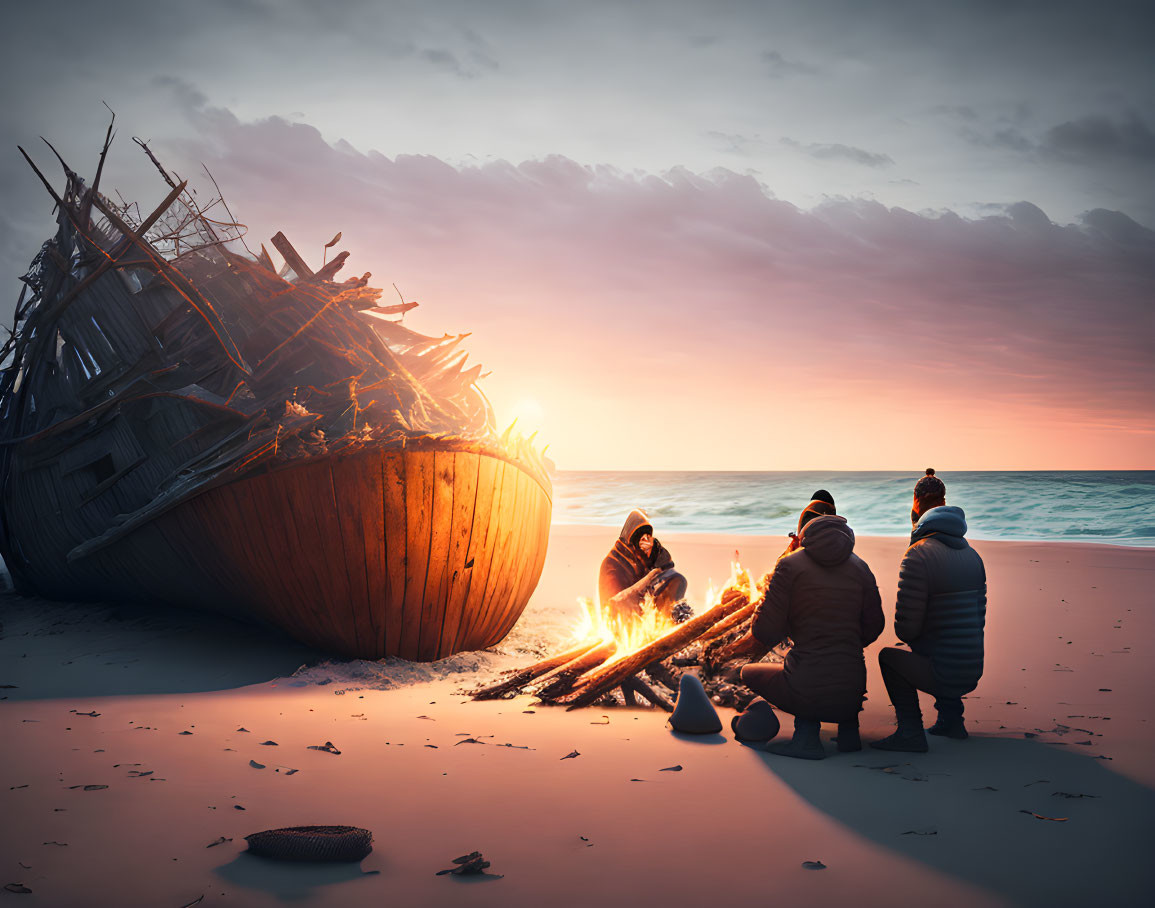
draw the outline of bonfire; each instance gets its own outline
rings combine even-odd
[[[748,632],[770,575],[756,583],[734,555],[729,580],[720,591],[708,590],[701,613],[679,624],[659,612],[647,598],[638,617],[623,617],[612,601],[604,604],[584,599],[579,600],[583,610],[574,635],[576,646],[525,668],[509,672],[499,682],[472,692],[473,699],[496,699],[531,691],[543,704],[562,705],[574,709],[596,704],[636,705],[638,696],[657,707],[670,712],[673,707],[663,690],[676,695],[681,673],[696,671],[716,704],[742,708],[754,694],[734,684],[733,668],[715,660],[723,648]]]

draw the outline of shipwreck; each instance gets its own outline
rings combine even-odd
[[[478,386],[482,367],[467,367],[462,335],[424,336],[403,325],[410,303],[384,305],[368,274],[337,281],[348,254],[341,252],[312,268],[281,232],[270,241],[284,262],[278,265],[263,244],[253,253],[222,197],[203,202],[138,140],[170,190],[151,212],[101,193],[100,178],[112,138],[111,127],[90,186],[57,157],[66,177],[60,193],[22,150],[56,205],[57,228],[27,271],[9,337],[0,354],[0,551],[19,591],[60,600],[140,601],[157,605],[207,608],[277,627],[304,643],[347,657],[431,660],[492,645],[509,633],[536,586],[546,554],[552,493],[545,456],[517,433],[499,433],[491,406]]]

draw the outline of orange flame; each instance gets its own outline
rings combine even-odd
[[[575,644],[582,641],[614,641],[617,645],[617,650],[609,665],[633,654],[675,628],[677,624],[666,614],[655,606],[652,596],[647,595],[642,603],[640,615],[634,616],[621,616],[596,599],[578,597],[581,613],[575,625],[572,637]],[[701,614],[720,604],[724,591],[738,588],[752,604],[761,594],[749,571],[742,567],[735,552],[728,581],[718,590],[710,580],[700,610],[695,607],[695,614]]]

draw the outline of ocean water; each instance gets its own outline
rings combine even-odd
[[[599,472],[559,471],[554,478],[553,523],[620,526],[633,506],[647,510],[657,533],[684,532],[783,535],[795,529],[798,515],[813,491],[823,487],[833,494],[838,509],[858,535],[909,536],[912,491],[919,474],[907,472]],[[1037,471],[1033,472],[938,472],[947,487],[947,502],[965,510],[971,539],[1073,541],[1155,547],[1155,471]]]

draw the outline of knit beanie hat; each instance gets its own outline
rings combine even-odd
[[[934,468],[927,468],[925,475],[916,482],[914,489],[914,496],[920,500],[934,500],[945,499],[945,483],[936,476]]]
[[[812,501],[822,501],[834,506],[835,502],[831,493],[824,489],[819,489],[810,496]]]
[[[806,524],[815,517],[827,515],[836,515],[836,510],[833,504],[820,499],[810,501],[799,517],[797,531],[800,533]]]

